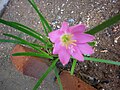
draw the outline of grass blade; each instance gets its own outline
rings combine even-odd
[[[56,63],[58,60],[58,58],[54,61],[53,62],[49,68],[47,70],[38,81],[34,87],[33,90],[38,90],[38,89],[42,82],[52,70],[53,69],[55,68]]]
[[[0,42],[4,42],[11,43],[21,44],[21,42],[14,40],[12,40],[0,39]]]
[[[55,67],[54,71],[58,81],[59,87],[60,85],[60,90],[63,90],[62,84],[59,76],[57,68]]]
[[[111,61],[111,60],[98,59],[96,58],[84,57],[85,60],[93,61],[98,62],[109,64],[116,65],[120,66],[120,62]]]
[[[73,59],[73,62],[70,74],[73,75],[74,73],[75,68],[77,61],[78,60]]]
[[[17,40],[22,44],[24,44],[30,46],[26,43],[28,43],[34,46],[41,48],[45,48],[45,47],[37,44],[31,43],[21,38],[14,35],[8,34],[3,33],[3,35],[10,37],[11,37]]]
[[[29,2],[33,7],[39,16],[41,21],[43,21],[48,30],[48,33],[52,31],[52,29],[45,18],[44,17],[39,10],[37,6],[34,1],[35,0],[30,1],[32,0],[28,0]],[[42,24],[43,24],[43,23],[42,22]]]
[[[29,43],[29,42],[21,38],[11,34],[7,34],[3,33],[4,36],[11,37],[15,39],[25,43]]]
[[[112,25],[116,23],[120,20],[120,14],[117,15],[105,21],[92,29],[86,32],[87,33],[93,35],[99,32]]]
[[[28,45],[26,43],[15,40],[10,40],[4,39],[0,39],[0,42],[12,43],[19,44]],[[42,46],[37,44],[31,43],[29,44],[33,44],[31,45],[41,48],[45,48]]]
[[[1,23],[14,28],[20,31],[33,37],[39,40],[45,44],[47,44],[47,42],[45,42],[45,40],[39,36],[32,32],[22,27],[17,25],[14,23],[7,21],[6,21],[2,19],[0,19],[0,23]]]
[[[14,56],[33,56],[45,58],[53,59],[53,57],[48,55],[38,53],[32,52],[18,52],[20,53],[15,53],[11,55]]]
[[[39,48],[46,48],[43,46],[38,44],[32,43],[30,43],[30,44]]]
[[[44,30],[44,31],[46,35],[47,36],[48,36],[48,32],[43,21],[41,20]]]
[[[3,35],[14,38],[14,39],[19,40],[29,46],[41,53],[46,55],[46,56],[50,54],[47,54],[47,53],[43,51],[39,48],[30,43],[25,40],[13,35],[9,34],[3,34]]]
[[[10,22],[15,24],[26,29],[30,31],[43,38],[44,37],[46,37],[41,34],[30,28],[22,24],[15,22]]]

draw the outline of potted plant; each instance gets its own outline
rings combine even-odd
[[[0,42],[7,42],[19,44],[21,45],[17,45],[14,49],[13,47],[13,49],[11,58],[13,63],[19,71],[23,72],[23,74],[31,76],[37,78],[39,78],[39,76],[41,76],[34,88],[32,89],[34,90],[38,89],[42,82],[49,73],[50,73],[53,69],[57,78],[58,84],[60,85],[60,89],[68,90],[69,87],[65,86],[68,84],[64,84],[63,80],[75,80],[75,84],[77,80],[80,82],[80,80],[74,76],[73,76],[76,63],[77,63],[77,61],[83,62],[84,60],[88,60],[92,61],[105,63],[117,65],[120,65],[120,63],[108,60],[99,59],[95,58],[90,58],[92,57],[88,56],[95,52],[94,51],[91,47],[95,45],[95,43],[93,40],[95,39],[94,35],[98,32],[105,29],[107,27],[112,25],[120,20],[120,14],[117,15],[105,21],[101,24],[97,26],[90,30],[86,31],[86,27],[84,24],[80,24],[73,26],[69,26],[69,24],[68,23],[64,21],[61,25],[61,28],[54,31],[53,31],[51,27],[47,21],[38,9],[36,4],[35,4],[34,0],[28,0],[35,10],[39,16],[40,18],[40,20],[44,28],[45,35],[43,35],[28,27],[22,24],[16,22],[8,21],[1,19],[0,18],[0,23],[1,23],[14,28],[33,37],[38,40],[41,41],[42,44],[32,43],[25,40],[17,36],[9,34],[2,34],[9,37],[11,37],[15,40],[10,40],[0,39]],[[70,71],[70,75],[68,72],[62,72],[59,78],[59,73],[57,69],[56,64],[59,61],[59,59],[63,66],[64,66],[69,63],[70,57],[73,61],[73,63]],[[38,65],[43,65],[42,69],[43,68],[48,68],[46,67],[50,66],[43,75],[38,75],[40,70],[40,69],[37,71],[32,73],[31,74],[29,70],[37,69],[37,68],[42,68]],[[80,88],[81,85],[77,84],[77,88]],[[28,67],[32,64],[32,68]],[[21,66],[17,63],[21,63],[22,64]],[[64,76],[67,77],[69,78],[64,78]],[[90,89],[93,90],[94,90],[94,88]],[[20,46],[22,45],[26,45],[24,46]],[[90,87],[89,85],[86,86]],[[82,81],[81,81],[81,82],[85,83]],[[29,47],[24,47],[27,46]],[[17,51],[16,49],[17,47]],[[61,83],[62,81],[62,85]]]

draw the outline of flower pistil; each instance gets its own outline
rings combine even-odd
[[[75,42],[77,41],[72,39],[73,35],[74,34],[70,34],[64,33],[66,34],[63,34],[60,38],[61,41],[63,46],[65,46],[67,48],[71,45],[76,45]]]

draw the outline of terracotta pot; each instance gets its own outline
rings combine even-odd
[[[47,59],[37,57],[27,56],[12,56],[13,53],[22,52],[35,52],[35,51],[31,49],[21,45],[16,45],[13,49],[11,53],[11,58],[12,62],[18,71],[22,72],[25,75],[33,77],[38,79],[39,78],[41,77],[48,68],[49,67],[48,63],[49,65],[49,60]],[[76,77],[72,75],[69,75],[71,74],[67,71],[63,71],[60,75],[62,86],[63,84],[63,90],[97,90],[91,86],[87,84],[83,81]],[[51,77],[54,78],[53,75],[53,73]],[[52,81],[51,82],[52,84]]]
[[[69,75],[71,74],[67,71],[63,71],[60,75],[61,81],[63,88],[63,90],[97,90],[80,79],[74,76],[75,75]]]
[[[12,56],[13,53],[22,52],[32,52],[30,51],[34,52],[35,51],[31,49],[21,45],[16,45],[13,49],[11,53],[11,58],[12,62],[15,66],[17,70],[21,72],[25,75],[30,76],[36,78],[40,78],[38,77],[42,76],[43,73],[47,70],[49,61],[48,59],[41,58],[37,57],[27,56]]]

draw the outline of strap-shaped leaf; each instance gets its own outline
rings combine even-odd
[[[47,27],[48,30],[47,34],[52,31],[52,29],[45,18],[44,17],[41,13],[38,8],[37,5],[35,4],[34,0],[31,1],[31,0],[28,0],[30,4],[32,5],[36,12],[37,12],[38,15],[39,15],[41,21],[43,21],[42,24],[45,24],[46,27]],[[43,25],[44,26],[44,25]]]
[[[15,40],[12,40],[0,39],[0,42],[4,42],[11,43],[22,44],[24,44],[20,42]]]
[[[34,87],[33,90],[38,90],[38,89],[42,82],[47,76],[55,67],[56,64],[58,60],[58,57],[57,59],[53,61],[53,62],[49,68],[47,70],[40,78]]]
[[[117,62],[109,60],[100,59],[96,58],[84,57],[85,60],[93,61],[98,62],[109,64],[116,65],[120,66],[120,62]]]
[[[22,32],[24,32],[24,33],[29,35],[39,40],[45,44],[47,44],[47,42],[45,42],[45,40],[33,32],[18,25],[13,22],[6,21],[2,19],[0,19],[0,23],[1,23],[14,28]]]
[[[59,73],[57,69],[57,67],[55,67],[54,71],[57,78],[58,83],[60,87],[60,90],[63,90],[62,84],[60,78],[59,74],[57,73]]]
[[[29,46],[30,43],[32,45],[40,48],[44,48],[46,47],[33,43],[31,43],[21,38],[11,34],[7,34],[3,33],[3,35],[10,37],[11,37],[17,40],[17,43],[19,40],[19,43],[24,44]],[[29,43],[29,44],[28,44],[28,43]]]
[[[12,56],[32,56],[45,58],[53,59],[53,57],[48,55],[39,53],[31,52],[20,52],[12,54]]]
[[[0,39],[0,42],[12,43],[19,44],[27,45],[26,43],[15,40],[2,39]],[[41,48],[45,48],[43,46],[33,43],[29,43],[32,44],[34,46]],[[29,46],[30,45],[28,45],[28,46]]]
[[[25,40],[13,35],[9,34],[3,34],[6,36],[11,37],[17,40],[19,40],[27,45],[31,47],[39,52],[41,52],[43,54],[48,55],[46,52],[37,47],[30,43]]]
[[[16,22],[11,22],[11,23],[13,23],[21,27],[24,28],[30,31],[41,37],[42,37],[42,38],[46,36],[43,36],[43,35],[30,28],[31,28],[24,25]],[[9,21],[10,22],[10,21]]]
[[[11,37],[22,42],[24,42],[27,43],[25,42],[29,43],[29,42],[17,36],[10,34],[3,33],[4,36]]]
[[[45,25],[43,21],[41,20],[44,30],[44,31],[46,35],[47,36],[48,36],[48,32]]]
[[[38,44],[32,43],[30,43],[30,44],[39,48],[46,48],[43,46]]]
[[[92,29],[86,32],[87,33],[93,35],[99,32],[112,25],[116,23],[120,20],[120,14],[117,15],[109,19],[98,25]]]
[[[71,70],[70,74],[73,75],[74,73],[75,68],[77,61],[78,60],[73,59],[72,67]]]

